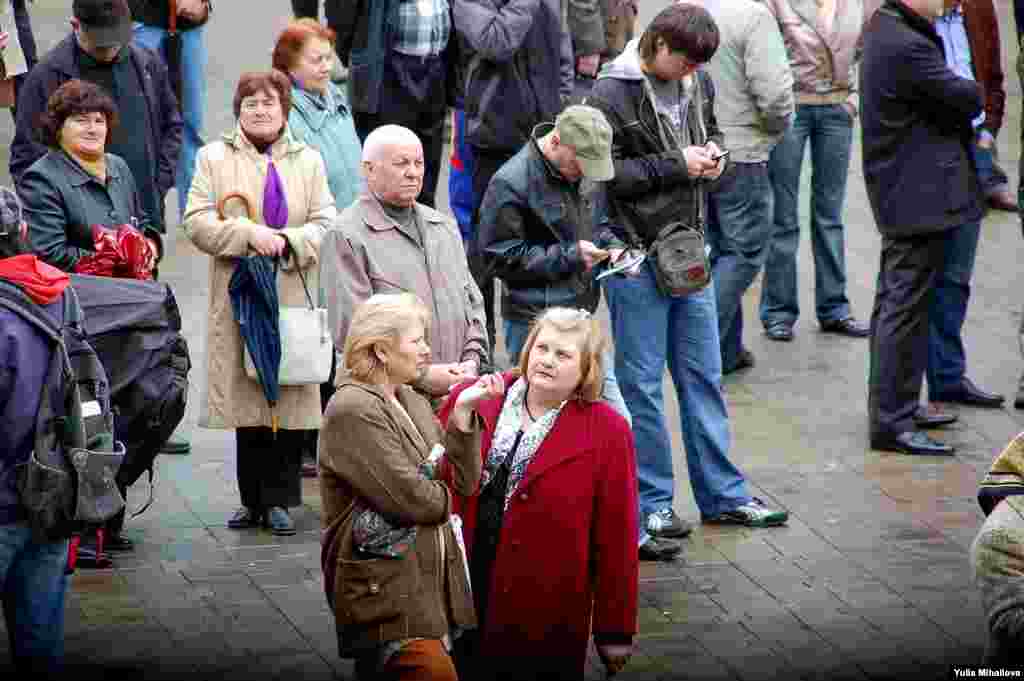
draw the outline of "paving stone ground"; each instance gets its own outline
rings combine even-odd
[[[986,632],[968,563],[968,548],[983,518],[974,499],[977,483],[998,450],[1024,425],[1024,414],[1011,409],[959,409],[960,423],[937,435],[959,447],[954,458],[911,457],[868,450],[866,415],[867,343],[819,333],[813,315],[813,268],[805,241],[800,263],[802,316],[793,344],[765,341],[757,323],[758,282],[746,297],[747,342],[757,357],[756,368],[725,380],[734,437],[732,457],[748,475],[757,495],[791,511],[789,526],[765,530],[700,526],[686,542],[681,561],[642,565],[637,653],[619,678],[628,681],[691,679],[951,679],[953,667],[979,664]],[[158,458],[156,504],[127,527],[138,550],[116,558],[114,569],[76,573],[67,601],[66,654],[77,679],[350,679],[351,665],[337,656],[333,624],[323,595],[319,562],[319,497],[316,481],[304,481],[304,506],[294,511],[299,533],[283,540],[264,531],[232,532],[223,523],[237,504],[232,435],[197,428],[198,384],[203,380],[207,263],[172,224],[173,243],[161,273],[176,291],[194,359],[192,399],[184,428],[194,443],[191,456]],[[1017,217],[994,212],[984,222],[966,331],[970,373],[982,387],[1011,395],[1022,367],[1016,336],[1022,304],[1021,233]],[[219,2],[207,36],[211,51],[208,135],[218,134],[231,124],[230,95],[239,71],[266,66],[273,37],[284,22],[287,2]],[[856,315],[869,317],[880,244],[864,194],[858,143],[851,166],[846,212],[848,288]],[[1008,77],[1007,121],[1000,139],[1002,158],[1016,185],[1021,99],[1016,76]],[[676,510],[693,521],[698,518],[686,474],[675,401],[666,381],[677,472]],[[52,45],[66,31],[67,2],[40,0],[32,6],[42,48]],[[999,3],[1004,37],[1015,34],[1007,3]],[[1006,40],[1003,58],[1009,74],[1018,50]],[[144,482],[129,492],[133,508],[145,500]],[[592,654],[586,679],[605,678]],[[666,3],[653,1],[641,8],[647,19]],[[9,124],[0,131],[0,149],[5,150],[12,134]]]

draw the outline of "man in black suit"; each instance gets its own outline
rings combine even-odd
[[[946,65],[941,38],[932,24],[944,11],[944,0],[888,0],[866,26],[860,77],[863,167],[867,192],[883,242],[871,329],[871,370],[869,382],[869,423],[872,448],[916,454],[951,454],[954,449],[916,430],[951,422],[955,417],[922,410],[918,399],[928,358],[929,306],[956,230],[983,217],[983,196],[971,158],[972,120],[983,110],[982,88],[972,80],[958,77]],[[965,376],[958,390],[965,393],[963,402],[978,390]]]

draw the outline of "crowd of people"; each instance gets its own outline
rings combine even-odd
[[[662,386],[666,367],[675,387],[687,468],[701,522],[763,528],[785,525],[788,513],[758,498],[733,457],[722,375],[751,370],[757,361],[744,342],[743,296],[763,276],[759,313],[766,338],[786,343],[797,333],[799,189],[805,151],[810,149],[810,222],[817,319],[822,332],[870,340],[870,446],[910,454],[951,454],[953,449],[923,432],[957,420],[939,402],[998,408],[1004,401],[968,379],[962,334],[981,219],[986,209],[1018,211],[995,147],[1006,103],[999,34],[993,0],[689,0],[666,6],[647,26],[637,26],[637,0],[327,0],[323,24],[317,2],[292,1],[295,18],[278,37],[264,68],[239,75],[233,101],[235,127],[204,143],[207,0],[72,0],[71,33],[45,55],[37,56],[23,0],[14,0],[26,72],[14,72],[16,131],[9,164],[23,212],[0,205],[0,279],[15,256],[32,258],[21,281],[54,307],[70,272],[92,272],[107,232],[136,237],[144,275],[156,277],[166,252],[164,198],[175,188],[184,234],[210,261],[205,366],[200,367],[200,426],[234,431],[240,508],[226,521],[229,528],[293,535],[303,473],[318,475],[322,500],[324,589],[336,621],[339,649],[363,679],[581,679],[591,638],[610,675],[624,668],[637,632],[638,560],[673,560],[693,528],[676,510],[674,458]],[[66,540],[43,542],[20,528],[14,469],[32,452],[33,432],[0,427],[0,580],[15,661],[27,670],[53,671],[60,662]],[[316,380],[276,380],[270,397],[238,307],[240,272],[270,263],[275,306],[323,310],[334,350],[331,371]],[[859,118],[867,193],[883,243],[871,325],[854,316],[846,291],[844,204],[853,137]],[[0,418],[8,418],[39,377],[19,370],[28,340],[16,317],[1,309]],[[986,593],[1001,608],[992,659],[1011,658],[1022,629],[1004,615],[1024,601],[1000,586],[999,546],[978,541]],[[990,525],[1012,523],[1020,456],[1018,443],[1001,456],[980,497]],[[436,204],[450,114],[449,214]],[[108,528],[107,549],[131,550],[121,520]],[[49,594],[34,607],[17,605],[29,587]],[[610,316],[610,334],[594,317],[603,294]],[[187,454],[188,441],[172,437],[164,451]],[[506,357],[494,353],[500,312]]]

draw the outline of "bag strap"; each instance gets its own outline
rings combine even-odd
[[[290,239],[283,232],[281,235],[286,241],[287,247],[282,254],[274,259],[274,267],[275,279],[277,275],[279,262],[282,259],[287,259],[290,253],[294,257],[295,261],[295,267],[301,281],[308,302],[311,310],[316,310],[303,270],[299,267],[297,257],[294,256],[295,252]]]

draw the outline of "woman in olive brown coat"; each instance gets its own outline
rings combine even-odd
[[[356,309],[343,351],[345,375],[327,409],[319,454],[324,529],[322,559],[327,599],[334,613],[341,656],[354,658],[359,679],[427,679],[453,681],[457,678],[449,654],[452,642],[464,629],[476,626],[460,532],[449,522],[453,494],[473,495],[481,475],[480,442],[482,423],[474,413],[478,403],[503,393],[503,381],[498,375],[485,376],[461,393],[445,430],[440,424],[427,401],[409,386],[427,366],[431,356],[425,335],[430,325],[428,311],[413,294],[375,294]],[[450,468],[443,476],[434,472],[439,467]],[[442,479],[451,480],[451,490]]]

